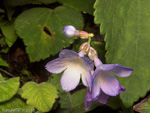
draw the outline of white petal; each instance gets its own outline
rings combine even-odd
[[[71,68],[67,68],[69,69],[66,69],[61,78],[61,85],[63,90],[67,92],[72,90],[76,88],[79,83],[80,79],[80,74],[81,73],[77,72]]]

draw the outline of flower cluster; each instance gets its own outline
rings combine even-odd
[[[132,68],[125,67],[120,64],[103,64],[99,58],[97,52],[94,48],[90,47],[90,41],[84,43],[80,46],[79,53],[66,49],[62,50],[59,54],[59,58],[58,58],[47,63],[45,67],[49,72],[54,73],[60,73],[64,71],[60,81],[62,89],[67,92],[72,90],[76,88],[80,81],[80,76],[82,79],[83,85],[84,85],[89,88],[88,89],[86,96],[85,103],[85,108],[86,110],[90,108],[92,104],[93,101],[97,101],[101,103],[106,104],[110,96],[116,96],[121,93],[125,92],[125,87],[121,86],[119,82],[114,75],[121,77],[126,77],[130,76],[133,70]],[[80,31],[75,29],[75,27],[69,25],[69,26],[64,27],[63,33],[68,37],[77,36],[81,37],[82,38],[89,38],[95,36],[92,34],[90,34],[84,31]],[[84,55],[88,54],[88,58],[84,56]],[[94,71],[94,64],[96,68]]]

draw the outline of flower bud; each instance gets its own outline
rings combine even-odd
[[[90,48],[90,44],[87,42],[84,43],[80,46],[79,50],[84,52],[84,54],[87,54],[88,53]]]
[[[93,37],[95,35],[92,33],[88,33],[84,31],[77,31],[80,33],[77,35],[83,39],[86,39],[90,37]]]
[[[94,57],[98,57],[97,51],[93,48],[91,46],[88,53],[89,58],[92,60],[94,60]]]
[[[75,30],[77,29],[73,26],[69,25],[67,26],[65,26],[63,30],[63,33],[68,37],[77,36],[79,34],[78,30]]]
[[[83,39],[85,39],[89,37],[89,34],[87,32],[83,31],[79,31],[79,35],[77,35]]]

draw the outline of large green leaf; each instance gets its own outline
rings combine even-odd
[[[19,87],[20,81],[19,83],[19,78],[18,77],[16,78],[12,78],[5,81],[1,79],[0,84],[0,95],[1,99],[0,97],[0,102],[3,102],[8,100],[14,96],[17,92]]]
[[[54,55],[58,53],[59,51],[65,47],[69,46],[74,40],[74,38],[67,38],[62,32],[64,26],[69,25],[73,25],[78,29],[82,29],[83,25],[83,19],[82,14],[72,9],[61,6],[53,10],[46,8],[35,8],[28,10],[24,12],[17,18],[15,23],[15,27],[19,36],[22,38],[23,38],[24,42],[27,47],[26,50],[29,55],[30,59],[31,62],[35,61],[39,61],[40,59],[44,59],[50,56],[50,55]]]
[[[2,32],[5,37],[5,40],[9,47],[11,47],[13,45],[17,38],[17,35],[15,31],[14,24],[13,22],[7,22],[7,24],[5,24],[5,25],[1,27]]]
[[[34,83],[36,82],[29,82],[25,84],[22,88],[23,91],[22,96],[25,99],[27,99],[27,104],[30,104],[35,106],[39,111],[44,112],[49,112],[47,111],[51,110],[52,107],[55,101],[55,97],[56,98],[58,97],[57,93],[59,92],[57,92],[55,87],[49,83],[44,83],[46,82],[39,84]]]
[[[58,1],[56,0],[4,0],[5,10],[6,8],[7,15],[10,21],[12,19],[12,15],[15,13],[16,9],[15,7],[18,6],[26,5],[31,4],[45,4],[43,5],[48,6],[48,4]]]
[[[95,0],[57,0],[62,3],[63,3],[63,5],[73,8],[77,10],[85,12],[91,14],[93,14],[94,8],[93,7]]]
[[[106,42],[106,50],[107,48],[106,61],[108,63],[119,63],[125,66],[133,68],[134,70],[133,74],[129,77],[125,78],[119,78],[120,83],[124,86],[126,87],[126,92],[120,95],[123,102],[126,107],[130,107],[133,103],[133,102],[137,101],[139,97],[143,97],[150,88],[149,82],[150,80],[150,62],[149,64],[150,58],[150,54],[149,49],[150,51],[150,46],[148,46],[150,43],[150,31],[149,33],[150,27],[150,11],[149,9],[150,5],[150,1],[148,0],[143,0],[145,1],[139,0],[97,0],[94,6],[96,10],[94,13],[95,17],[95,23],[100,24],[100,30],[101,34],[106,34],[105,40]]]
[[[31,113],[32,113],[33,110],[34,112],[34,107],[30,105],[26,105],[21,99],[17,98],[13,98],[8,101],[0,103],[0,113],[28,113],[26,112]]]

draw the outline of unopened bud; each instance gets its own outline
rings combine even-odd
[[[79,32],[78,36],[82,38],[83,39],[90,37],[89,36],[89,34],[87,32],[83,31],[79,31]]]
[[[69,25],[64,27],[63,32],[67,37],[77,36],[79,34],[78,30],[75,29],[77,28],[73,27],[75,26]]]
[[[98,57],[97,51],[93,48],[91,46],[88,53],[89,58],[92,60],[94,60],[94,57]]]
[[[83,43],[80,47],[79,50],[84,52],[86,55],[88,53],[90,48],[90,44],[87,42]]]
[[[85,31],[77,31],[80,33],[77,35],[83,39],[86,39],[90,37],[94,37],[94,34],[92,33],[88,33]]]

